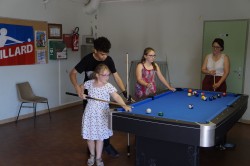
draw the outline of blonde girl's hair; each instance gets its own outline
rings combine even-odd
[[[155,53],[155,50],[153,48],[149,47],[148,47],[144,49],[142,57],[140,63],[142,63],[143,64],[146,60],[144,56],[145,55],[147,55],[150,51],[154,51]],[[152,62],[153,67],[156,72],[157,70],[155,62]]]
[[[94,79],[97,79],[96,74],[99,74],[106,70],[110,72],[110,70],[107,65],[106,65],[102,63],[98,65],[97,65],[94,72]]]

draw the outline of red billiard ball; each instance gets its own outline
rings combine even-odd
[[[224,96],[225,98],[226,94],[225,91],[224,93],[223,91],[222,96]]]
[[[201,96],[205,96],[205,93],[203,92],[201,92]]]
[[[191,93],[192,93],[192,89],[188,89],[188,92]]]

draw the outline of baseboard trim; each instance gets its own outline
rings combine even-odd
[[[239,122],[242,123],[246,124],[250,124],[250,120],[242,119],[240,119]]]
[[[66,104],[56,107],[50,109],[51,112],[57,111],[67,108],[79,105],[83,104],[82,103],[82,101],[77,101],[79,102],[75,102]],[[16,117],[13,117],[11,118],[0,120],[0,125],[3,124],[10,123],[16,121]],[[18,120],[25,119],[29,118],[34,116],[33,112],[31,113],[30,113],[22,115],[19,116]],[[37,116],[40,115],[48,113],[48,112],[47,108],[46,110],[41,110],[36,112]]]

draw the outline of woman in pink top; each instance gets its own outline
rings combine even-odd
[[[153,48],[151,48],[149,47],[144,49],[144,51],[140,64],[139,62],[136,68],[136,81],[137,79],[135,90],[135,95],[137,99],[141,99],[142,98],[156,93],[155,74],[156,74],[161,82],[169,89],[173,91],[175,91],[175,88],[171,87],[162,74],[160,69],[158,65],[154,61],[156,56]]]
[[[213,50],[212,53],[206,56],[202,66],[202,74],[206,74],[204,79],[202,83],[202,90],[215,91],[222,92],[226,92],[227,88],[226,81],[226,77],[227,79],[230,69],[230,65],[228,56],[222,52],[224,49],[224,43],[223,39],[217,38],[212,42],[212,46]]]

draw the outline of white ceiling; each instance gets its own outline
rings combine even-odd
[[[122,2],[135,1],[145,1],[143,0],[101,0],[101,3],[114,2]]]
[[[97,1],[99,1],[100,3],[104,3],[119,2],[138,2],[147,1],[145,0],[96,0]],[[73,2],[86,4],[90,3],[91,0],[90,0],[68,0]],[[43,2],[48,1],[50,0],[42,0]],[[91,1],[96,1],[94,0]]]

